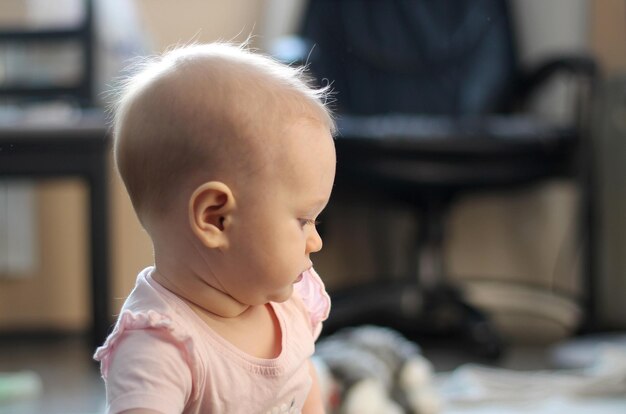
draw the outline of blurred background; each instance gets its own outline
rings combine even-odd
[[[313,260],[337,303],[337,316],[329,321],[327,335],[345,326],[373,323],[394,327],[421,345],[437,371],[451,370],[465,362],[476,361],[522,369],[550,368],[547,352],[556,345],[599,334],[617,339],[626,328],[626,169],[626,2],[622,0],[517,0],[489,2],[405,2],[273,0],[187,0],[180,2],[157,0],[3,0],[0,7],[0,372],[24,375],[0,376],[0,413],[85,413],[102,411],[104,389],[90,356],[133,286],[137,272],[152,263],[152,250],[112,165],[102,110],[109,90],[129,60],[191,42],[250,40],[251,46],[291,63],[308,63],[319,83],[334,82],[340,131],[338,138],[338,181],[333,201],[321,219],[324,250]]]

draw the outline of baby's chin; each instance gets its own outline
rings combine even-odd
[[[279,292],[278,292],[270,297],[270,301],[276,303],[281,303],[285,302],[291,298],[293,294],[293,284],[286,287]]]

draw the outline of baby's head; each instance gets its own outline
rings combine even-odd
[[[258,250],[244,240],[254,238],[260,243],[272,243],[257,234],[265,230],[258,227],[271,225],[281,238],[279,223],[273,223],[277,209],[288,208],[302,227],[313,227],[305,259],[294,265],[300,273],[309,265],[308,254],[321,248],[321,241],[311,222],[328,201],[334,177],[335,154],[331,134],[335,125],[325,103],[328,90],[311,88],[302,70],[289,67],[241,47],[218,43],[190,46],[174,50],[146,64],[126,82],[115,108],[114,129],[116,162],[138,217],[152,238],[156,249],[177,228],[194,235],[194,242],[221,253],[211,261],[221,273],[242,272],[241,268],[224,269],[220,261],[230,246],[236,245],[238,251],[255,256]],[[257,256],[257,266],[270,265]],[[278,253],[267,251],[268,256]]]
[[[253,176],[276,148],[285,142],[279,136],[287,123],[298,118],[319,122],[333,130],[333,121],[323,102],[327,91],[310,88],[302,70],[288,67],[264,56],[250,52],[243,47],[217,43],[196,45],[176,49],[140,65],[140,69],[125,83],[115,108],[114,128],[116,161],[136,212],[143,224],[152,217],[159,218],[171,208],[174,196],[187,186],[197,184],[206,179],[229,177],[235,174]]]

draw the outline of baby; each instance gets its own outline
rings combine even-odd
[[[325,104],[328,88],[312,89],[303,72],[241,47],[218,43],[182,47],[146,64],[125,83],[114,111],[115,160],[137,215],[153,243],[155,264],[139,273],[134,290],[126,300],[113,332],[96,353],[106,385],[108,413],[323,413],[317,379],[309,359],[331,304],[322,282],[313,269],[310,255],[322,249],[322,241],[316,230],[316,218],[328,203],[335,175],[334,122]]]

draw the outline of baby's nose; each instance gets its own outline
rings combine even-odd
[[[316,229],[313,229],[309,236],[307,240],[307,253],[314,253],[319,251],[322,249],[323,243],[321,238],[319,234]]]

